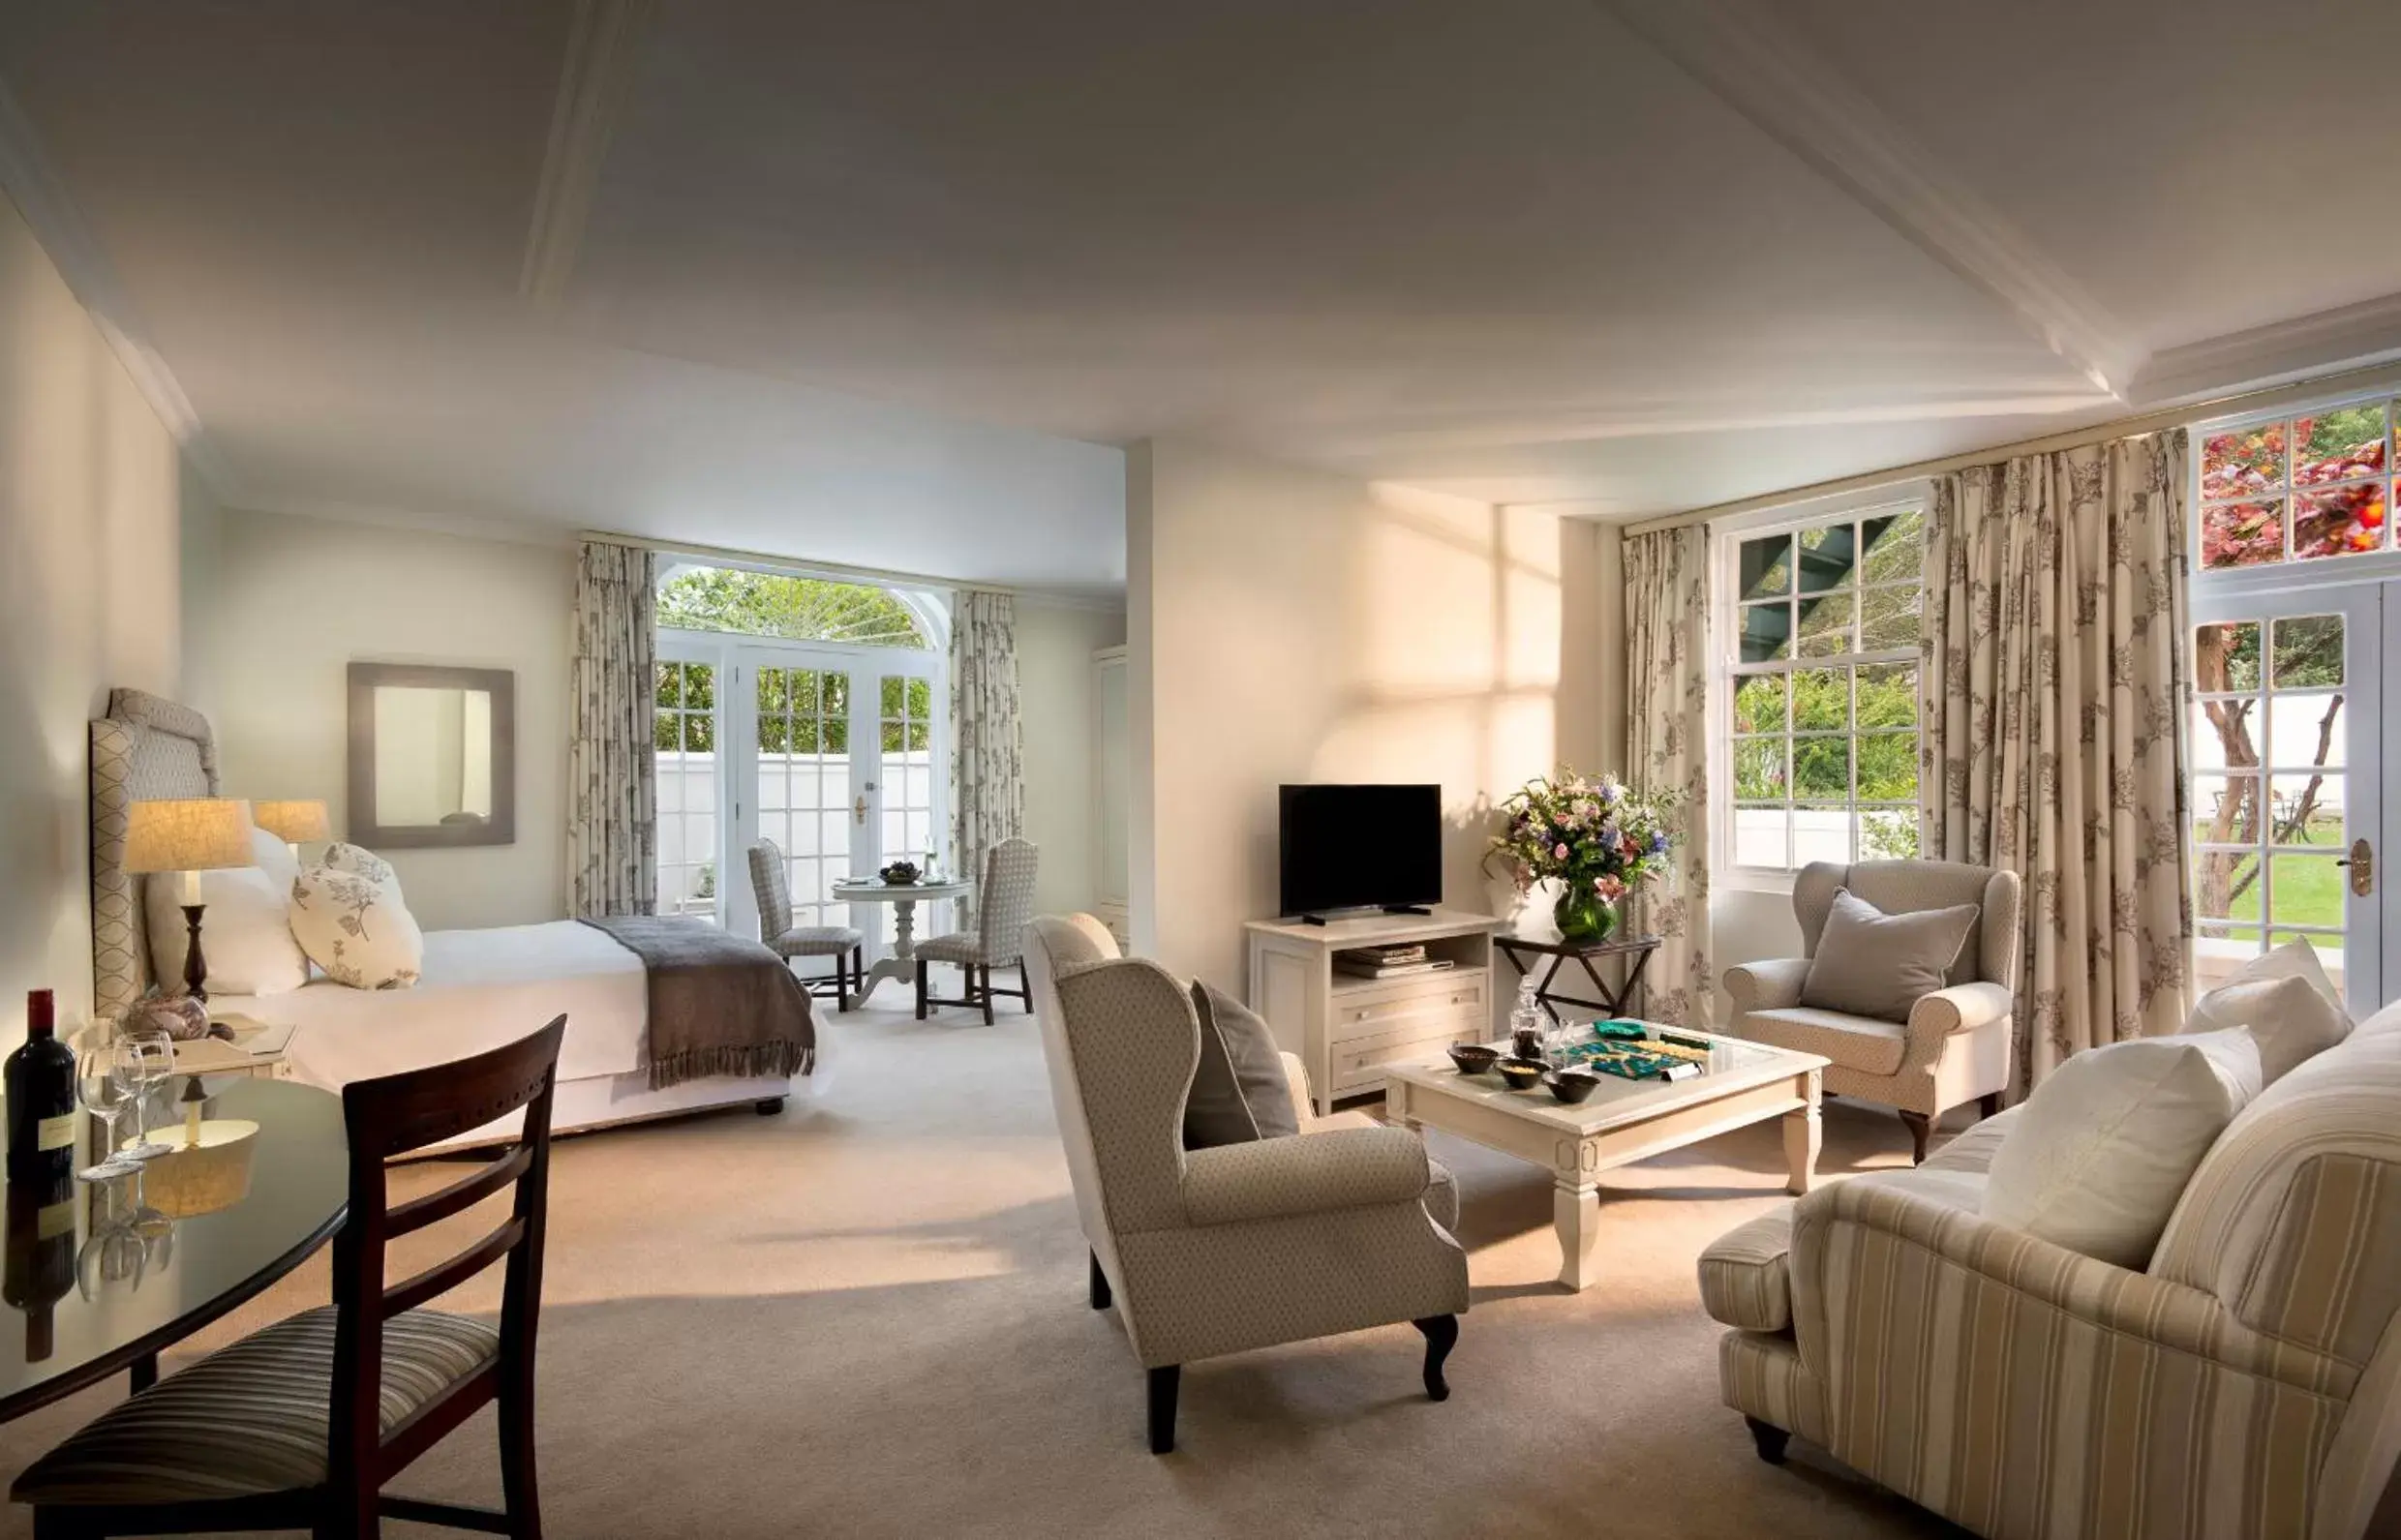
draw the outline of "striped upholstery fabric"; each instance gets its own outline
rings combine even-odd
[[[314,1487],[327,1480],[330,1393],[336,1311],[329,1305],[280,1322],[227,1347],[126,1400],[34,1464],[13,1485],[12,1499],[47,1505],[163,1502],[226,1498]],[[466,1317],[418,1309],[386,1322],[380,1423],[386,1432],[499,1354],[497,1328]]]
[[[748,848],[747,857],[758,910],[762,943],[782,957],[840,955],[863,944],[863,932],[848,926],[794,926],[784,856],[775,841],[763,838]]]
[[[1988,1172],[1994,1154],[2019,1115],[2020,1108],[2013,1107],[1980,1122],[1950,1139],[1930,1156],[1920,1170],[1958,1171],[1981,1175]]]
[[[1804,1365],[1792,1336],[1730,1331],[1720,1341],[1720,1376],[1725,1402],[1748,1414],[1822,1446],[1829,1442],[1824,1425],[1824,1387]]]
[[[1702,1303],[1712,1319],[1753,1333],[1781,1333],[1791,1322],[1788,1258],[1793,1206],[1788,1202],[1736,1228],[1707,1248],[1697,1263]]]
[[[999,966],[1018,962],[1022,955],[1025,929],[1033,918],[1034,884],[1038,867],[1039,847],[1021,838],[1009,838],[992,847],[988,854],[984,879],[977,894],[977,931],[949,934],[918,945],[917,955],[930,961]]]

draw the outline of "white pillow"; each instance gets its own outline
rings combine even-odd
[[[1981,1206],[1984,1217],[2090,1256],[2139,1271],[2144,1267],[2192,1174],[2232,1119],[2263,1088],[2259,1045],[2247,1030],[2122,1042],[2073,1056],[2034,1088],[1992,1158]]]
[[[377,867],[389,877],[389,864],[356,847],[338,845],[335,849],[354,853],[345,866],[321,865],[307,869],[294,880],[290,894],[290,930],[311,959],[338,983],[362,990],[413,987],[421,976],[424,947],[422,931],[403,904],[396,880],[380,882],[371,874]]]
[[[2349,1020],[2347,1002],[2326,974],[2316,949],[2306,940],[2295,939],[2276,948],[2248,963],[2230,980],[2230,983],[2290,977],[2302,979]]]
[[[2258,1043],[2264,1085],[2271,1084],[2314,1055],[2342,1042],[2354,1031],[2351,1018],[2300,974],[2236,979],[2202,996],[2182,1031],[2187,1034],[2208,1034],[2236,1029],[2248,1030]]]
[[[206,989],[212,994],[269,995],[296,989],[308,981],[308,962],[288,924],[286,890],[280,872],[295,866],[285,844],[264,831],[253,830],[253,866],[200,872],[200,901],[205,904],[201,935]],[[183,873],[151,873],[143,880],[143,904],[154,976],[163,989],[172,992],[181,988],[189,930],[181,909]]]

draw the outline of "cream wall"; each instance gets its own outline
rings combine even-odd
[[[1238,992],[1244,987],[1241,922],[1275,912],[1276,788],[1286,781],[1439,781],[1444,788],[1445,904],[1486,910],[1513,899],[1479,869],[1492,803],[1564,761],[1595,767],[1602,750],[1599,530],[1587,522],[1355,480],[1187,442],[1153,439],[1128,451],[1130,696],[1134,721],[1134,925],[1138,950]]]
[[[168,434],[12,205],[0,198],[0,522],[6,532],[0,562],[0,1052],[21,1039],[25,991],[50,986],[70,1020],[88,1012],[91,993],[88,835],[88,720],[103,711],[110,687],[135,686],[173,696],[182,685],[182,551],[187,511],[204,521],[208,498]]]
[[[1093,650],[1126,641],[1126,618],[1123,610],[1074,607],[1020,593],[1016,608],[1026,806],[1025,834],[1041,848],[1035,898],[1039,913],[1066,913],[1092,908],[1098,890],[1098,831]]]
[[[507,669],[516,673],[516,841],[506,846],[381,851],[397,869],[412,912],[426,928],[458,928],[533,922],[565,916],[564,813],[566,708],[573,588],[573,550],[562,544],[531,544],[244,510],[224,512],[217,576],[201,627],[226,787],[229,796],[326,799],[337,833],[347,828],[348,663],[358,660]]]

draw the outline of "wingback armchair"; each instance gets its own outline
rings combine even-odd
[[[1987,1117],[1995,1112],[2010,1078],[2013,1001],[2022,942],[2021,880],[2012,872],[1969,864],[1897,860],[1851,864],[1810,863],[1797,875],[1791,896],[1806,953],[1798,958],[1757,961],[1731,968],[1722,976],[1734,1011],[1733,1035],[1824,1056],[1832,1062],[1822,1077],[1826,1092],[1895,1107],[1911,1133],[1917,1163],[1926,1160],[1931,1125],[1951,1108],[1977,1100]],[[1980,916],[1940,989],[1918,999],[1903,1023],[1803,1007],[1803,986],[1838,890],[1844,890],[1888,915],[1974,904]]]
[[[1122,958],[1097,919],[1039,918],[1028,927],[1025,959],[1079,1214],[1091,1250],[1091,1306],[1115,1309],[1147,1376],[1149,1447],[1160,1455],[1172,1450],[1180,1366],[1195,1360],[1408,1320],[1426,1337],[1423,1381],[1430,1399],[1447,1398],[1443,1367],[1469,1301],[1465,1253],[1432,1210],[1455,1219],[1455,1194],[1413,1132],[1377,1125],[1306,1125],[1299,1134],[1186,1152],[1180,1140],[1184,1103],[1199,1060],[1200,1027],[1187,985],[1151,961]]]

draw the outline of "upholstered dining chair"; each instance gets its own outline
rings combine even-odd
[[[795,926],[784,855],[772,839],[762,838],[748,848],[747,855],[759,916],[761,942],[787,961],[798,956],[832,956],[835,967],[833,985],[837,1012],[848,1012],[852,990],[864,988],[863,933],[857,928],[837,925]],[[811,982],[811,992],[822,993],[823,981]]]
[[[342,1092],[350,1156],[348,1211],[333,1243],[332,1303],[276,1323],[134,1394],[26,1468],[10,1495],[34,1508],[36,1540],[292,1528],[319,1536],[373,1537],[383,1516],[539,1540],[534,1454],[534,1345],[540,1301],[552,1099],[564,1015],[521,1041],[461,1061],[350,1084]],[[381,1495],[385,1483],[484,1404],[498,1401],[503,1512]],[[386,1161],[471,1131],[522,1107],[521,1130],[499,1157],[439,1191],[396,1205],[387,1202]],[[469,1248],[393,1285],[384,1283],[388,1244],[514,1187],[509,1216]],[[498,1325],[422,1307],[501,1262],[506,1264]]]
[[[1090,915],[1039,917],[1027,928],[1025,963],[1080,1223],[1090,1246],[1089,1301],[1095,1311],[1114,1307],[1147,1377],[1149,1447],[1159,1455],[1172,1451],[1181,1365],[1196,1360],[1409,1320],[1426,1339],[1422,1381],[1430,1400],[1447,1399],[1444,1367],[1469,1302],[1466,1257],[1455,1238],[1457,1189],[1411,1131],[1375,1124],[1356,1113],[1311,1121],[1296,1134],[1187,1152],[1182,1146],[1183,1108],[1200,1053],[1200,1025],[1187,985],[1151,961],[1120,958],[1109,931]],[[1296,1109],[1310,1105],[1298,1060],[1284,1056]]]
[[[916,951],[916,1016],[924,1020],[931,1005],[958,1005],[981,1008],[986,1025],[994,1023],[993,1001],[996,995],[1015,999],[1031,1010],[1031,999],[1023,966],[1023,930],[1033,917],[1033,894],[1040,848],[1025,839],[1014,837],[1000,842],[988,850],[976,900],[976,930],[944,935],[919,945]],[[953,963],[961,969],[964,984],[961,996],[952,1000],[929,995],[928,962]],[[1012,965],[1019,969],[1017,989],[994,989],[992,968]]]
[[[2021,887],[2017,873],[1976,865],[1920,861],[1809,863],[1796,876],[1791,898],[1805,947],[1803,957],[1749,962],[1727,970],[1722,979],[1733,1005],[1732,1035],[1828,1057],[1824,1091],[1894,1107],[1911,1134],[1915,1162],[1926,1161],[1931,1125],[1952,1107],[1977,1101],[1985,1117],[1996,1113],[2011,1075],[2013,1002],[2022,940]],[[1888,916],[1972,905],[1979,915],[1940,989],[1917,998],[1903,1022],[1874,1019],[1803,1006],[1804,985],[1839,890],[1845,890]]]

